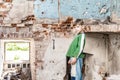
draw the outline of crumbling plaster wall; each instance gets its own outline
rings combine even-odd
[[[87,1],[81,0],[53,0],[37,0],[35,1],[34,2],[34,13],[37,18],[44,19],[56,19],[60,21],[65,19],[67,17],[73,17],[75,19],[81,19],[90,20],[89,22],[96,20],[99,22],[103,22],[103,21],[108,19],[108,15],[110,18],[110,20],[107,20],[114,23],[120,24],[119,22],[120,22],[119,20],[120,16],[119,11],[120,13],[119,7],[120,9],[120,3],[119,5],[120,1],[118,0],[91,0],[93,1],[85,0]]]
[[[90,33],[86,35],[86,43],[84,51],[85,52],[90,53],[86,55],[85,62],[85,66],[86,64],[85,69],[84,80],[102,80],[106,71],[107,71],[107,55],[108,57],[106,50],[107,52],[106,35],[97,33],[96,34],[92,33],[92,34]]]
[[[2,62],[3,64],[3,58],[0,50],[0,77],[1,75],[3,71],[2,70],[3,66]],[[0,40],[0,49],[2,49],[1,43],[2,44]]]
[[[85,0],[87,1],[81,0],[73,0],[75,1],[71,0],[43,0],[45,1],[36,0],[34,4],[36,5],[35,9],[35,13],[38,18],[54,18],[52,19],[60,17],[71,16],[77,19],[78,18],[83,19],[88,18],[99,19],[103,19],[110,15],[111,12],[110,11],[111,1],[109,0],[91,0],[93,1]],[[39,5],[38,7],[36,6]],[[45,6],[47,7],[44,7]],[[52,15],[53,14],[55,15]]]
[[[120,61],[119,63],[120,59],[120,53],[119,55],[120,51],[120,35],[118,34],[110,34],[109,37],[109,44],[108,57],[109,67],[108,65],[109,69],[109,74],[112,75],[120,75],[120,63],[119,65]]]
[[[41,79],[44,80],[42,79],[47,80],[63,80],[64,77],[66,72],[66,56],[65,56],[69,46],[72,39],[71,38],[67,38],[63,37],[64,38],[57,37],[55,39],[54,37],[55,43],[56,44],[53,44],[53,40],[51,39],[49,42],[48,48],[46,49],[45,54],[43,58],[44,62],[42,66],[43,66],[43,69],[42,70],[38,68],[37,71],[38,75],[36,75],[40,77],[37,77],[37,80]],[[46,76],[47,74],[47,78]]]
[[[15,32],[16,28],[12,27],[1,27],[0,30],[2,31],[0,34],[0,38],[3,39],[18,39],[29,38],[33,38],[34,40],[35,52],[35,58],[34,56],[35,61],[32,65],[34,69],[32,73],[34,73],[33,76],[33,80],[40,80],[38,79],[45,80],[53,80],[51,79],[58,80],[62,80],[65,74],[66,69],[65,62],[66,59],[65,58],[66,51],[68,50],[69,45],[74,37],[73,35],[68,35],[67,37],[62,33],[48,33],[48,35],[45,35],[46,33],[39,30],[45,30],[42,28],[40,28],[40,25],[34,25],[30,30],[28,29],[32,27],[25,27],[19,28],[19,32]],[[86,63],[85,79],[84,80],[90,79],[93,80],[99,80],[103,77],[101,77],[101,73],[105,72],[106,68],[106,63],[105,65],[106,58],[106,54],[105,39],[103,34],[87,34],[86,47],[86,48],[85,52],[92,53],[89,55],[87,55],[85,63]],[[53,48],[53,39],[55,40],[54,49]],[[11,32],[8,30],[11,29]],[[92,48],[91,46],[92,44]],[[47,75],[49,76],[46,76]],[[97,76],[94,76],[95,75]]]
[[[5,24],[12,23],[21,23],[21,20],[27,16],[29,15],[33,15],[33,11],[34,13],[33,8],[34,8],[33,5],[33,1],[23,0],[14,0],[10,3],[5,2],[7,3],[5,3],[3,2],[4,5],[8,6],[8,8],[6,8],[7,10],[5,13],[4,10],[5,10],[3,7],[3,11],[0,12],[4,12],[4,15],[5,15],[3,23]]]
[[[66,53],[70,44],[73,39],[72,35],[71,37],[67,38],[63,37],[65,38],[58,37],[52,38],[55,39],[55,49],[53,49],[53,43],[51,39],[48,47],[43,58],[43,62],[44,62],[42,66],[44,68],[38,68],[37,71],[37,80],[45,78],[43,79],[48,80],[63,80],[63,78],[65,75],[65,69],[66,71],[65,63],[66,59],[65,58]],[[104,76],[106,71],[107,71],[107,55],[106,50],[107,52],[107,47],[105,46],[106,44],[106,36],[103,34],[99,34],[95,33],[97,34],[87,34],[86,37],[86,46],[84,52],[86,52],[89,54],[86,54],[85,65],[86,65],[85,68],[84,80],[102,80]],[[47,74],[47,78],[46,76]]]
[[[73,38],[73,33],[66,32],[71,29],[71,25],[67,26],[68,25],[73,21],[67,22],[65,18],[66,17],[70,16],[76,19],[90,19],[89,22],[93,23],[94,19],[104,19],[108,16],[111,16],[112,12],[110,11],[114,12],[112,16],[113,22],[116,21],[119,23],[118,15],[119,11],[119,0],[104,0],[106,1],[100,0],[92,0],[91,2],[88,0],[84,1],[84,0],[54,0],[35,0],[37,1],[29,0],[13,0],[12,5],[5,18],[4,19],[4,25],[0,26],[0,38],[3,39],[17,39],[17,38],[21,39],[26,38],[30,38],[34,39],[35,53],[35,61],[32,65],[34,69],[33,74],[33,80],[40,80],[38,79],[44,80],[50,80],[54,79],[59,80],[63,79],[63,77],[65,73],[65,54],[70,42]],[[85,80],[102,80],[103,73],[104,74],[107,70],[107,60],[109,56],[109,72],[112,74],[116,74],[120,72],[116,70],[119,69],[119,65],[120,64],[116,64],[115,68],[111,70],[111,65],[113,66],[114,61],[117,61],[118,57],[117,55],[118,55],[119,50],[117,51],[116,47],[120,47],[118,46],[113,45],[112,42],[117,42],[120,40],[115,40],[111,38],[113,37],[117,38],[118,37],[114,35],[110,35],[109,39],[110,39],[111,44],[110,42],[109,52],[110,54],[107,58],[107,47],[106,36],[102,34],[98,34],[96,33],[91,34],[87,33],[87,39],[85,51],[92,54],[87,55],[85,61],[86,65],[85,74]],[[86,26],[89,28],[87,32],[116,32],[120,31],[119,25],[113,24],[115,25],[98,25],[100,24],[94,25],[86,25],[86,24],[82,26]],[[21,22],[21,19],[25,18],[29,15],[35,14],[36,19],[37,20],[29,24],[29,20],[27,24],[30,26],[25,26],[26,22],[24,23]],[[60,22],[60,25],[51,23],[53,18],[54,19],[61,19],[63,18],[65,22],[62,22],[66,24],[64,25],[63,26]],[[116,57],[112,60],[111,61],[111,56],[113,52],[117,54],[114,54]],[[53,51],[53,39],[55,39],[55,48]],[[15,26],[11,25],[13,22],[13,24],[18,23],[22,23]],[[53,33],[56,35],[54,37],[52,31],[59,31],[57,33]],[[39,24],[39,19],[43,21]],[[49,19],[51,19],[51,20],[44,20],[44,18]],[[66,44],[67,45],[62,45],[62,44]],[[80,25],[79,23],[79,27],[81,27]],[[49,73],[49,76],[45,76],[48,75]],[[49,24],[44,24],[47,23]],[[43,78],[44,75],[44,79]]]
[[[20,30],[16,31],[16,27],[0,27],[0,39],[17,39],[15,40],[20,39],[20,40],[23,39],[28,39],[30,38],[34,40],[34,42],[32,42],[32,44],[31,48],[32,46],[35,52],[31,54],[33,54],[36,56],[32,56],[31,61],[32,61],[31,65],[32,75],[32,79],[35,80],[36,80],[37,73],[36,75],[37,68],[41,68],[41,65],[43,61],[42,60],[42,59],[44,55],[44,51],[45,53],[48,43],[49,40],[48,35],[50,34],[46,35],[48,33],[44,32],[43,32],[39,30],[39,31],[35,31],[34,26],[30,26],[32,27],[23,27],[18,29]],[[38,30],[38,28],[36,29]]]

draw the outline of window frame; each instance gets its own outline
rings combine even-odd
[[[4,44],[3,51],[3,60],[5,64],[8,63],[17,63],[30,62],[31,56],[32,55],[31,52],[31,40],[27,39],[6,39],[8,40],[3,40],[3,46]],[[10,43],[8,42],[12,42],[21,43],[19,42],[23,43],[26,42],[24,43],[29,43],[29,60],[23,60],[19,61],[9,60],[4,60],[6,59],[5,56],[6,58],[5,47],[5,43]]]

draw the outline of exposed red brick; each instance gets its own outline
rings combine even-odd
[[[12,27],[16,27],[18,25],[16,24],[11,24]]]
[[[19,32],[19,29],[21,28],[17,27],[16,28],[16,32]]]
[[[42,27],[48,27],[48,24],[42,24]]]
[[[6,2],[12,2],[12,0],[3,0]]]

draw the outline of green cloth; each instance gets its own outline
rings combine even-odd
[[[70,46],[67,52],[66,56],[70,57],[74,57],[79,58],[77,57],[82,58],[86,57],[85,56],[85,54],[84,54],[82,49],[82,52],[80,54],[79,56],[79,54],[80,48],[83,47],[84,50],[85,41],[85,37],[84,40],[83,46],[82,47],[81,44],[82,34],[78,34],[77,37],[76,35]]]

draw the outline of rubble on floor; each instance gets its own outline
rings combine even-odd
[[[112,75],[108,77],[107,76],[106,80],[120,80],[120,75]]]
[[[29,69],[23,70],[25,69],[19,68],[18,68],[14,70],[9,70],[4,72],[1,79],[0,80],[32,80],[31,77],[31,73]]]

